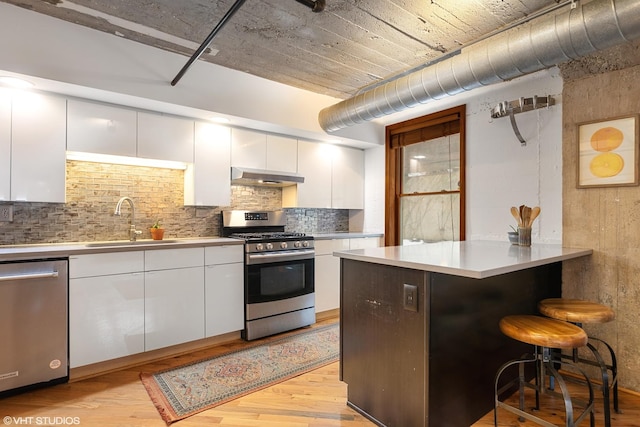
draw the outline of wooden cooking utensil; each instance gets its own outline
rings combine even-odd
[[[531,214],[528,223],[528,227],[531,227],[534,221],[539,215],[541,210],[540,207],[537,206],[531,209]]]
[[[515,219],[519,227],[522,227],[523,225],[522,221],[518,208],[514,207],[511,207],[511,213],[512,215]]]

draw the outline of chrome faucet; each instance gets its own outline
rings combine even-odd
[[[128,197],[122,197],[118,202],[115,209],[114,215],[121,216],[121,207],[123,202],[126,201],[130,204],[131,210],[130,224],[129,239],[131,241],[135,241],[138,235],[142,234],[142,231],[137,231],[134,224],[135,212],[135,208],[134,203],[132,199]]]

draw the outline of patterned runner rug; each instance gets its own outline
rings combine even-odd
[[[229,353],[156,373],[140,373],[142,382],[163,419],[169,424],[194,414],[302,374],[338,360],[339,356],[339,324],[332,324]]]

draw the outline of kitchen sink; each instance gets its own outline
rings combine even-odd
[[[149,240],[125,241],[116,241],[98,242],[88,243],[84,245],[87,247],[102,247],[125,246],[148,245],[166,244],[175,243],[178,241],[176,240],[157,240],[147,239]]]

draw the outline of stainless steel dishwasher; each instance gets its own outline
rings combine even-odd
[[[68,259],[49,259],[29,261],[0,263],[0,397],[25,390],[68,381]]]

